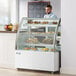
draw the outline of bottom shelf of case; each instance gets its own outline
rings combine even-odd
[[[17,50],[15,53],[15,67],[18,68],[29,69],[33,70],[37,70],[50,71],[59,71],[59,52],[39,52],[35,51],[37,52],[31,51],[25,51]]]

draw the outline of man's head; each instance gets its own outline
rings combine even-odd
[[[47,14],[48,14],[52,12],[52,6],[51,5],[47,5],[45,8],[46,15]]]

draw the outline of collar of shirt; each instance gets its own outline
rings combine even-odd
[[[47,14],[46,15],[50,17],[54,16],[53,15],[52,11],[51,13]]]

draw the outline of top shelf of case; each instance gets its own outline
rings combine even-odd
[[[59,19],[52,19],[54,20],[47,18],[49,19],[41,18],[26,18],[24,17],[21,22],[21,26],[24,27],[28,25],[29,26],[44,26],[42,27],[47,26],[51,27],[49,26],[53,27],[56,27],[59,23]]]

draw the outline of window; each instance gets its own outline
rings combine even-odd
[[[8,18],[9,14],[8,16],[9,12],[8,6],[9,8],[8,4],[8,0],[0,0],[0,25],[4,25],[8,23],[9,21],[8,20],[9,16]]]
[[[9,23],[9,10],[8,6],[9,8],[8,1],[9,0],[0,0],[0,29],[1,31],[1,27],[4,26],[4,25]]]

